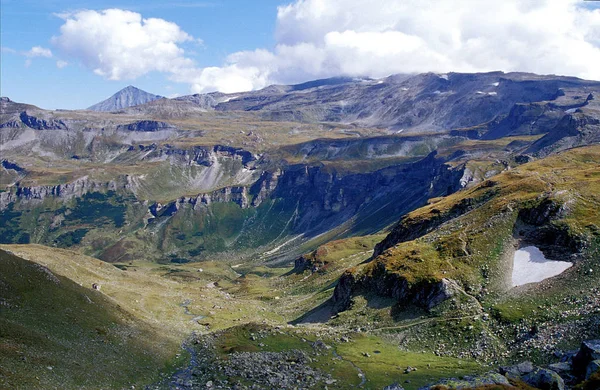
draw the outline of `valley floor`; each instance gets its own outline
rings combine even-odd
[[[425,312],[419,309],[400,310],[389,300],[369,296],[357,297],[352,309],[333,316],[328,323],[308,322],[315,318],[304,313],[328,310],[328,303],[337,279],[346,268],[360,264],[372,254],[371,250],[350,249],[338,244],[335,266],[325,272],[304,272],[288,267],[274,268],[227,264],[219,261],[170,265],[139,262],[112,265],[71,251],[34,245],[2,245],[0,249],[46,267],[50,273],[73,281],[91,294],[101,295],[125,313],[131,323],[146,329],[140,343],[160,343],[161,357],[150,366],[136,370],[127,377],[98,377],[96,382],[63,382],[67,388],[117,388],[146,385],[151,389],[174,388],[352,388],[379,389],[396,382],[408,390],[417,389],[445,378],[488,372],[502,362],[532,359],[542,362],[550,352],[573,349],[582,338],[595,335],[578,333],[583,329],[594,330],[594,325],[581,321],[596,321],[595,330],[600,322],[600,298],[588,295],[584,311],[563,311],[561,303],[539,301],[537,306],[548,311],[546,322],[539,322],[539,336],[531,334],[527,321],[510,322],[509,316],[517,310],[529,310],[533,303],[520,296],[491,308],[476,307],[471,312],[439,314]],[[23,368],[18,361],[25,355],[30,357],[27,363],[28,372],[40,382],[30,382],[29,388],[54,388],[71,373],[62,371],[62,379],[49,367],[61,366],[60,348],[51,346],[41,356],[34,340],[18,340],[3,331],[0,335],[5,351],[0,358],[2,370],[0,377],[6,387],[19,387]],[[119,370],[116,361],[104,363],[104,371]],[[91,338],[83,347],[102,354]],[[361,238],[369,243],[382,237]],[[94,291],[92,284],[99,285],[100,291]]]

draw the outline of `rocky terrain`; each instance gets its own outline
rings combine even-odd
[[[31,360],[39,382],[27,382],[31,388],[46,388],[62,381],[72,388],[118,388],[143,384],[153,388],[468,388],[595,388],[593,340],[599,339],[600,179],[600,82],[565,77],[495,72],[476,74],[395,75],[382,79],[335,78],[236,94],[213,93],[166,99],[129,87],[88,110],[47,110],[1,98],[0,235],[2,263],[8,271],[32,261],[61,282],[33,288],[14,274],[4,273],[0,282],[0,386],[14,387],[23,380],[24,359]],[[122,334],[132,334],[134,368],[121,376],[99,376],[97,383],[83,382],[61,358],[64,335],[42,343],[44,329],[79,320],[83,312],[64,309],[86,303],[90,293],[107,300],[90,304],[102,315],[97,328],[84,321],[76,343],[82,363],[123,347]],[[512,281],[515,251],[532,246],[547,258],[573,264],[557,276],[515,287]],[[43,292],[61,297],[60,315],[47,317],[31,299]],[[142,351],[149,347],[140,335],[149,335],[161,328],[169,334],[156,338],[164,353],[152,361]],[[117,364],[107,361],[103,365],[107,373]]]

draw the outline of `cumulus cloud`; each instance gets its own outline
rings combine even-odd
[[[61,69],[67,66],[68,66],[68,62],[61,60],[57,61],[56,64],[57,68]]]
[[[40,57],[51,58],[53,55],[50,49],[41,47],[42,46],[34,46],[28,51],[23,53],[23,55],[29,58]]]
[[[487,2],[472,0],[457,0],[450,2],[425,2],[421,0],[381,0],[374,6],[372,1],[360,0],[299,0],[278,8],[275,46],[272,51],[260,50],[234,53],[228,56],[223,66],[202,69],[184,77],[196,92],[215,90],[231,91],[260,88],[272,83],[288,83],[338,75],[382,77],[393,73],[438,72],[458,71],[465,72],[500,70],[572,75],[592,79],[600,79],[600,11],[585,7],[582,1],[533,0],[525,2],[514,0]]]
[[[189,84],[193,93],[210,91],[235,92],[261,88],[274,83],[292,83],[338,75],[382,77],[395,73],[435,72],[524,71],[546,74],[562,74],[600,80],[600,11],[581,0],[507,0],[488,2],[476,0],[454,0],[450,2],[431,2],[419,0],[379,0],[375,6],[372,0],[297,0],[278,8],[274,47],[231,53],[221,66],[199,68],[182,48],[182,44],[204,42],[184,32],[176,23],[154,18],[145,19],[138,13],[116,9],[97,11],[87,10],[61,15],[65,22],[52,42],[61,53],[78,60],[97,74],[112,80],[132,79],[156,70],[168,74],[170,80]]]
[[[78,60],[97,74],[111,80],[133,79],[153,71],[178,73],[193,66],[193,61],[185,56],[184,50],[180,45],[185,42],[194,40],[194,38],[182,30],[177,24],[157,18],[144,19],[139,13],[118,9],[109,9],[104,11],[84,10],[73,13],[56,15],[64,19],[65,23],[60,28],[60,35],[53,37],[52,42],[64,55]]]

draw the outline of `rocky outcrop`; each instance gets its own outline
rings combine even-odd
[[[250,193],[253,197],[252,206],[257,207],[273,193],[276,188],[278,184],[278,179],[283,173],[281,169],[276,169],[272,171],[264,171],[261,175],[259,179],[254,183],[250,189]]]
[[[332,301],[336,312],[346,310],[351,304],[353,296],[365,293],[374,293],[380,296],[392,298],[402,305],[412,304],[429,310],[440,304],[460,291],[460,287],[456,282],[449,279],[433,280],[423,280],[416,282],[410,282],[400,274],[387,269],[384,261],[374,263],[368,272],[358,272],[353,269],[347,270],[340,278],[334,291]]]
[[[43,119],[28,115],[26,111],[23,111],[20,115],[20,120],[27,126],[33,129],[40,130],[67,130],[68,128],[66,124],[62,120],[52,119]]]
[[[600,142],[600,117],[590,110],[585,112],[576,112],[565,115],[557,125],[553,128],[543,137],[531,145],[525,152],[539,156],[543,156],[570,148]]]
[[[173,130],[177,128],[169,123],[159,121],[149,120],[143,120],[123,125],[118,125],[117,128],[118,131],[125,131],[148,132],[152,132],[164,130]]]
[[[0,162],[1,167],[7,170],[13,170],[16,172],[23,172],[26,170],[17,164],[16,164],[5,159]]]
[[[248,208],[250,204],[248,196],[248,191],[247,187],[241,186],[235,186],[231,187],[227,187],[208,193],[199,194],[194,197],[182,197],[172,202],[164,204],[158,202],[151,205],[148,210],[153,218],[162,217],[169,217],[174,215],[179,210],[181,206],[188,204],[195,208],[201,205],[209,205],[212,203],[234,203],[243,208]]]
[[[174,100],[189,102],[199,106],[204,109],[213,109],[218,103],[217,99],[215,99],[215,94],[196,94],[192,95],[189,95],[175,98]]]
[[[22,123],[16,120],[10,120],[6,122],[1,124],[0,125],[0,129],[5,128],[20,128]]]
[[[496,123],[491,124],[488,130],[482,137],[484,139],[496,139],[507,136],[528,135],[540,134],[547,132],[549,128],[553,128],[564,115],[564,108],[544,103],[517,103],[512,108],[507,116]]]
[[[118,184],[117,181],[99,182],[91,180],[87,176],[78,179],[72,182],[53,186],[40,186],[24,187],[17,184],[7,192],[0,192],[0,211],[5,209],[11,203],[19,201],[43,200],[50,197],[66,199],[71,199],[76,197],[80,197],[89,192],[102,192],[110,190],[114,191],[123,186]]]
[[[330,264],[319,256],[318,249],[307,254],[301,256],[294,261],[294,267],[292,272],[297,273],[302,273],[307,270],[313,273],[317,272],[322,271]]]

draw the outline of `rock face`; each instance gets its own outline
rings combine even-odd
[[[116,181],[100,182],[93,181],[86,177],[82,177],[72,182],[54,186],[46,186],[22,187],[17,185],[13,191],[0,192],[0,211],[4,210],[9,204],[19,201],[43,200],[50,197],[65,199],[71,199],[76,197],[80,197],[89,192],[102,192],[110,190],[115,191],[119,186]]]
[[[566,115],[543,137],[530,146],[525,153],[534,153],[539,156],[545,156],[551,153],[574,147],[600,142],[600,118],[577,110],[576,112]]]
[[[20,114],[20,118],[23,123],[27,126],[34,129],[39,130],[66,130],[67,126],[64,122],[60,120],[52,119],[47,120],[28,115],[26,111],[25,111]]]
[[[168,123],[159,121],[147,120],[141,120],[130,124],[122,125],[117,126],[117,130],[126,131],[152,132],[163,130],[169,130],[176,129],[176,127]]]
[[[340,278],[333,294],[332,300],[335,311],[342,311],[347,309],[351,304],[352,297],[363,292],[373,292],[380,296],[392,298],[402,305],[411,304],[427,309],[431,309],[458,293],[460,288],[457,283],[449,279],[433,280],[426,280],[415,283],[410,283],[402,276],[387,269],[385,262],[380,261],[376,263],[368,274],[355,275],[352,270],[346,271]]]
[[[132,86],[128,86],[113,95],[109,98],[103,101],[89,107],[88,110],[104,112],[109,112],[143,104],[162,98],[161,96],[155,95],[144,91]]]

